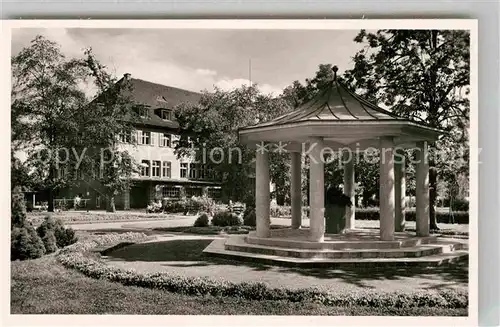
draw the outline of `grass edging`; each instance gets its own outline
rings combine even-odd
[[[342,307],[361,306],[376,308],[393,307],[397,308],[432,307],[459,309],[468,307],[468,293],[464,291],[449,290],[432,292],[424,291],[409,293],[398,292],[382,293],[365,292],[341,295],[319,290],[314,288],[295,289],[273,288],[262,282],[248,283],[235,283],[227,281],[219,281],[206,278],[177,276],[166,272],[148,273],[140,273],[131,269],[125,270],[117,267],[113,267],[85,255],[85,252],[89,251],[96,247],[108,244],[128,241],[132,242],[142,240],[147,238],[146,234],[141,233],[104,234],[94,239],[78,242],[61,250],[57,256],[58,261],[64,266],[78,271],[89,277],[117,282],[127,286],[136,286],[154,289],[158,289],[181,294],[200,296],[209,295],[221,297],[236,297],[251,300],[285,300],[293,302],[311,301],[325,305]]]

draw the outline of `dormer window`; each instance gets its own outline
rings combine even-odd
[[[148,118],[149,116],[148,108],[144,106],[137,106],[135,109],[138,115],[142,118]]]
[[[161,110],[160,111],[160,118],[164,120],[172,120],[172,111],[170,110],[163,109]]]

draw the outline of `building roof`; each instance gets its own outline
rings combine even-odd
[[[190,103],[194,104],[200,102],[201,94],[195,92],[142,80],[141,79],[131,78],[130,74],[124,74],[124,77],[117,82],[118,85],[127,81],[131,87],[125,91],[125,95],[130,97],[132,103],[145,106],[149,114],[149,118],[140,118],[140,124],[149,126],[176,129],[180,126],[173,120],[163,120],[155,113],[155,109],[165,108],[166,109],[172,109],[182,103]]]

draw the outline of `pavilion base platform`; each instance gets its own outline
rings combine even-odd
[[[440,239],[436,236],[418,237],[409,233],[395,233],[394,241],[381,241],[377,230],[350,230],[343,234],[326,234],[323,242],[314,242],[308,241],[309,229],[279,229],[272,230],[269,238],[258,238],[253,231],[247,235],[232,235],[225,239],[215,240],[202,252],[206,255],[232,260],[245,261],[274,265],[316,268],[318,267],[383,269],[394,267],[431,267],[468,259],[467,243],[459,240]]]

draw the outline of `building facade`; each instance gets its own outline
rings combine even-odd
[[[132,175],[133,185],[130,190],[115,198],[115,204],[117,209],[145,208],[151,201],[171,200],[179,199],[183,197],[206,195],[217,200],[221,195],[221,188],[214,175],[205,165],[193,162],[193,157],[178,158],[174,152],[176,143],[180,138],[179,126],[174,117],[173,108],[182,103],[197,103],[202,94],[133,78],[128,73],[117,83],[130,82],[130,99],[134,109],[139,111],[139,119],[133,123],[135,129],[131,135],[120,135],[120,150],[126,150],[139,166],[139,172]],[[90,180],[59,194],[59,198],[70,198],[79,195],[86,203],[86,207],[92,209],[104,209],[106,205],[104,197],[99,191],[97,181]]]

